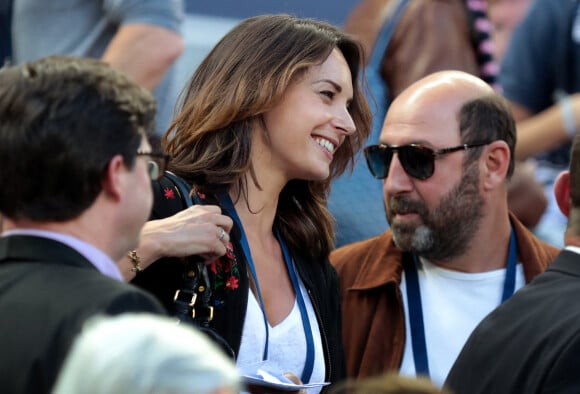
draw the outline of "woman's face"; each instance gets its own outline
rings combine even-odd
[[[292,179],[317,180],[326,179],[330,173],[330,167],[334,154],[348,136],[355,132],[355,125],[349,111],[349,106],[353,96],[352,76],[345,58],[338,49],[334,49],[326,60],[318,66],[313,66],[287,88],[285,95],[280,104],[264,115],[265,131],[260,130],[255,139],[252,154],[253,163],[255,167],[274,171],[280,174],[282,183]]]

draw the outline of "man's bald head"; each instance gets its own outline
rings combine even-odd
[[[504,99],[499,95],[486,83],[473,75],[459,71],[441,71],[429,75],[413,83],[394,100],[387,114],[383,128],[383,133],[394,125],[409,125],[418,124],[428,125],[433,128],[433,133],[451,132],[458,132],[462,144],[489,142],[496,140],[503,140],[508,144],[512,158],[508,172],[508,178],[513,172],[513,161],[516,138],[515,122]],[[468,160],[478,155],[480,150],[476,149],[469,152]]]
[[[458,103],[457,107],[463,103],[482,96],[489,95],[494,93],[493,89],[486,83],[480,79],[470,74],[459,71],[441,71],[429,75],[415,82],[402,92],[394,101],[393,105],[400,103],[404,105],[415,103],[420,105],[432,103],[443,102],[446,104]]]

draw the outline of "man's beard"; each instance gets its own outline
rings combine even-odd
[[[387,218],[391,226],[394,242],[401,250],[412,252],[429,260],[448,260],[464,253],[467,249],[477,230],[483,216],[483,208],[484,202],[479,193],[479,170],[476,162],[465,169],[462,180],[448,193],[442,197],[438,207],[430,213],[422,201],[414,201],[406,197],[392,197],[387,212]],[[422,224],[402,223],[393,223],[393,217],[398,213],[408,213],[410,212],[417,213],[421,220]]]

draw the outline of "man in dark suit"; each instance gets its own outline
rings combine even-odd
[[[580,255],[580,135],[576,133],[571,152],[570,170],[560,174],[555,183],[554,192],[559,208],[568,218],[565,240],[566,246],[549,268],[484,319],[471,335],[455,363],[447,379],[447,385],[457,394],[472,393],[578,393],[580,389],[580,375],[578,371],[580,348]]]
[[[145,134],[154,127],[155,101],[148,92],[105,64],[95,60],[60,57],[52,57],[0,70],[0,212],[4,219],[4,232],[0,238],[0,347],[0,391],[8,393],[46,393],[50,391],[70,344],[86,319],[95,314],[117,314],[130,311],[164,313],[163,308],[152,296],[124,282],[115,262],[138,244],[140,229],[148,218],[152,202],[150,178],[163,170],[163,161],[155,161]]]

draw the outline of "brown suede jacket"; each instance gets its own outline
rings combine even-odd
[[[330,256],[331,262],[338,272],[341,286],[343,334],[348,376],[358,378],[380,374],[392,370],[398,370],[402,360],[405,342],[405,322],[402,295],[398,287],[401,281],[403,254],[393,243],[390,229],[389,230],[381,235],[367,240],[347,245],[336,250]],[[539,240],[512,215],[509,216],[516,235],[519,262],[523,264],[526,283],[545,270],[555,258],[559,250]]]
[[[381,73],[389,87],[391,95],[395,97],[414,82],[436,71],[449,70],[459,70],[475,75],[479,74],[475,51],[471,41],[471,37],[466,10],[462,0],[414,0],[409,2],[392,38],[381,68]],[[390,12],[391,0],[361,0],[351,12],[345,24],[345,30],[359,39],[363,45],[368,60],[380,30]]]

